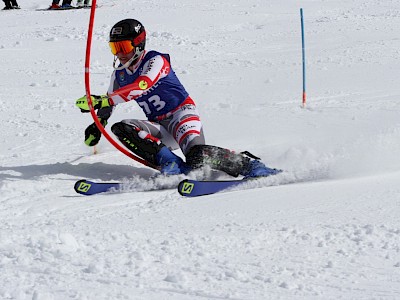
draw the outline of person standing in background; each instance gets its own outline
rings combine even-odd
[[[91,6],[91,0],[77,0],[77,7],[87,7]]]
[[[53,0],[53,1],[49,9],[67,9],[74,8],[79,7],[77,8],[84,7],[90,7],[91,3],[91,0],[77,0],[77,2],[76,7],[72,6],[72,0],[63,0],[61,7],[59,4],[60,0]]]
[[[16,0],[3,0],[4,4],[5,2],[5,8],[4,6],[3,10],[20,9]]]

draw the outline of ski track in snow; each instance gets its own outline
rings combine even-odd
[[[1,11],[3,30],[0,34],[0,59],[2,67],[0,98],[1,141],[0,146],[0,299],[175,299],[400,299],[400,293],[400,170],[400,144],[398,71],[400,66],[400,2],[393,0],[310,1],[267,1],[258,0],[221,2],[203,1],[152,1],[104,0],[96,13],[91,65],[91,87],[93,95],[104,93],[108,87],[112,58],[107,45],[107,36],[112,25],[123,18],[139,18],[148,30],[148,48],[170,53],[175,71],[199,107],[208,142],[240,151],[247,150],[262,158],[267,164],[285,170],[281,175],[248,183],[242,189],[194,199],[183,198],[173,189],[149,191],[161,184],[173,186],[179,179],[165,179],[134,189],[128,184],[124,192],[84,197],[73,192],[73,184],[80,179],[133,182],[152,178],[154,171],[137,164],[119,153],[102,138],[95,156],[83,143],[83,131],[93,120],[74,107],[74,101],[84,94],[84,61],[89,10],[39,12],[34,10],[50,5],[46,0],[36,0],[21,4],[21,11]],[[308,103],[305,109],[300,108],[301,89],[300,6],[305,14]],[[133,102],[117,108],[109,124],[126,118],[144,118]]]

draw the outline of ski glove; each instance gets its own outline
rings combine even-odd
[[[110,103],[108,97],[105,95],[99,95],[101,96],[95,95],[91,95],[92,104],[95,110],[96,109],[104,108],[106,107],[110,107]],[[84,96],[76,100],[76,106],[81,109],[81,113],[86,113],[90,111],[87,98],[88,97]]]
[[[99,141],[101,137],[101,133],[95,123],[93,123],[87,127],[85,131],[85,144],[89,146],[95,146]],[[99,120],[100,122],[103,126],[104,128],[107,124],[107,120],[103,119],[100,118]]]

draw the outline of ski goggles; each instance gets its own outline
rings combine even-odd
[[[115,55],[120,52],[124,54],[127,54],[134,50],[135,48],[133,44],[132,40],[122,40],[124,41],[109,42],[109,45],[112,53]]]

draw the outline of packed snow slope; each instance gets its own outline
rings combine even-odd
[[[89,114],[81,114],[73,103],[84,94],[84,64],[89,10],[55,11],[35,11],[50,5],[50,0],[20,1],[21,10],[1,11],[0,52],[1,69],[0,80],[0,299],[175,299],[400,299],[400,84],[400,2],[396,0],[301,1],[259,0],[234,1],[186,0],[171,1],[149,0],[98,1],[93,40],[91,66],[91,88],[94,95],[107,91],[113,58],[106,42],[111,25],[124,18],[137,18],[143,22],[148,32],[147,48],[171,54],[173,68],[197,104],[201,114],[208,143],[240,151],[247,150],[261,157],[267,165],[285,170],[284,174],[265,180],[256,188],[191,199],[182,198],[176,190],[140,191],[84,197],[73,192],[74,182],[82,178],[100,181],[144,181],[156,173],[120,153],[103,138],[96,154],[83,143],[84,129],[93,122]],[[301,108],[301,39],[299,10],[303,6],[305,20],[308,106]],[[126,118],[145,118],[135,102],[117,107],[110,124]],[[178,179],[165,179],[172,186]]]

